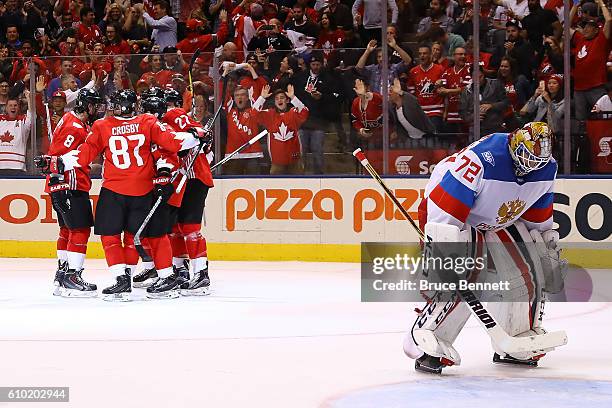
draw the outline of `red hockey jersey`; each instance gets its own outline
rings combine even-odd
[[[168,124],[173,130],[183,132],[189,129],[203,126],[191,118],[183,108],[173,108],[167,112],[163,119],[164,123]],[[209,163],[206,157],[207,152],[202,150],[196,159],[192,169],[187,176],[190,178],[196,178],[209,187],[213,187],[214,185]]]
[[[443,83],[443,87],[447,89],[462,89],[471,83],[472,76],[471,75],[471,67],[467,64],[458,70],[456,66],[454,66],[447,68],[442,75]],[[447,121],[453,123],[462,122],[462,119],[459,114],[460,100],[460,94],[455,95],[449,95],[445,98],[446,100]]]
[[[237,149],[252,138],[257,135],[259,126],[261,122],[261,112],[255,108],[248,108],[241,111],[233,106],[233,101],[230,101],[227,106],[227,137],[226,150],[225,154],[228,155]],[[255,143],[249,146],[235,156],[235,158],[250,158],[263,157],[263,152],[260,143]]]
[[[435,83],[441,78],[444,71],[443,67],[437,64],[432,64],[428,69],[424,69],[419,65],[411,69],[408,80],[408,89],[416,96],[420,106],[428,116],[442,116],[443,102],[442,96],[437,93]]]
[[[382,95],[378,93],[372,92],[372,98],[368,100],[365,107],[362,106],[361,98],[359,96],[353,99],[351,110],[351,121],[354,128],[358,131],[363,128],[371,130],[374,133],[371,135],[378,137],[382,136],[383,116],[382,101]]]
[[[291,164],[300,159],[301,155],[301,146],[299,136],[299,130],[302,124],[307,120],[309,113],[308,109],[297,97],[293,97],[291,101],[294,107],[285,112],[280,112],[275,108],[262,110],[260,118],[261,122],[268,131],[268,146],[272,164],[285,165]]]
[[[171,152],[187,149],[197,145],[197,140],[189,134],[172,132],[154,116],[149,114],[143,114],[131,118],[109,117],[95,122],[85,142],[78,149],[76,157],[79,166],[84,167],[89,165],[98,154],[102,153],[104,158],[103,182],[102,186],[116,193],[131,196],[141,196],[150,192],[153,188],[154,165],[151,150],[153,143],[162,148]]]
[[[89,132],[89,126],[81,121],[72,111],[65,113],[55,128],[49,148],[48,154],[54,156],[60,156],[70,151],[75,149],[85,142]],[[91,188],[90,170],[90,166],[87,165],[64,172],[64,180],[69,186],[69,190],[76,190],[88,192]],[[47,177],[47,181],[45,189],[46,194],[50,192],[48,182],[50,177]]]

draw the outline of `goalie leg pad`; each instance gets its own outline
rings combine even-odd
[[[510,290],[500,293],[499,298],[494,301],[488,303],[488,309],[503,329],[511,336],[519,337],[545,333],[541,327],[545,298],[542,287],[544,278],[539,256],[534,246],[532,237],[523,223],[518,222],[505,229],[493,232],[487,232],[485,236],[487,243],[488,252],[495,266],[494,270],[488,272],[497,274],[496,281],[508,281]],[[520,359],[527,359],[543,353],[541,349],[532,353],[523,353],[511,356]],[[496,352],[503,356],[504,353],[493,345]]]
[[[451,361],[457,366],[462,362],[459,354],[452,345],[467,321],[470,315],[469,307],[464,303],[460,301],[458,294],[453,294],[449,301],[439,301],[440,297],[437,293],[425,306],[416,320],[409,335],[413,340],[407,339],[404,344],[404,349],[407,355],[418,358],[419,353],[414,351],[413,344],[421,351],[435,357],[445,358]]]

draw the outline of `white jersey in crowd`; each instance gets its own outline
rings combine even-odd
[[[6,115],[0,115],[0,169],[26,170],[26,146],[30,135],[31,115],[29,110],[26,115],[18,115],[16,119],[9,120]]]
[[[516,176],[514,162],[509,152],[508,141],[509,135],[505,133],[497,133],[483,138],[442,161],[436,166],[426,187],[425,195],[427,199],[423,201],[420,213],[427,216],[427,222],[435,222],[456,225],[461,229],[470,226],[484,231],[501,229],[512,224],[520,218],[526,224],[528,229],[549,230],[553,225],[553,187],[557,169],[557,165],[553,158],[543,169],[535,170],[523,176]]]

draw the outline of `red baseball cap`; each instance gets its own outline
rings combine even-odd
[[[57,97],[61,98],[66,99],[66,95],[65,92],[61,91],[62,90],[58,90],[53,93],[52,98],[56,98]]]

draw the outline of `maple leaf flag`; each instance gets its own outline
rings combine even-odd
[[[276,140],[283,141],[283,142],[288,140],[294,137],[294,132],[292,131],[288,131],[288,128],[282,121],[279,127],[279,132],[274,132],[273,135]]]
[[[0,135],[0,142],[7,143],[9,143],[13,141],[14,140],[14,136],[8,131],[7,130],[4,134]]]

